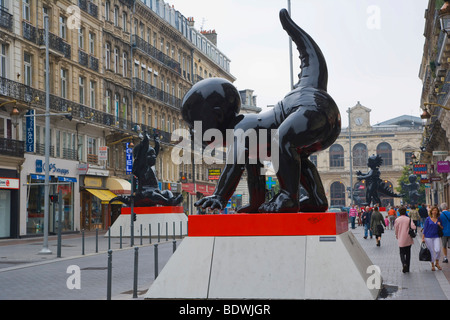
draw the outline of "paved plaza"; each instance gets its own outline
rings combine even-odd
[[[42,247],[42,238],[24,239],[0,240],[0,300],[105,300],[107,289],[107,270],[108,248],[112,248],[112,300],[132,300],[135,250],[130,245],[130,239],[123,239],[121,249],[119,238],[113,238],[109,241],[104,232],[99,233],[98,242],[94,232],[86,233],[84,255],[82,255],[82,239],[80,234],[64,235],[61,248],[61,257],[57,258],[57,236],[49,236],[49,248],[53,253],[49,255],[38,254]],[[418,258],[421,235],[419,231],[412,249],[411,268],[409,273],[402,273],[398,247],[393,230],[387,230],[383,236],[380,247],[376,246],[375,239],[363,239],[363,227],[359,226],[351,230],[374,264],[380,267],[384,286],[378,300],[448,300],[450,296],[450,267],[448,263],[441,263],[443,270],[432,272],[429,262],[420,262]],[[174,245],[172,236],[162,235],[160,241],[154,237],[151,244],[148,238],[141,239],[136,237],[133,244],[138,248],[138,296],[137,300],[141,300],[155,278],[154,262],[155,244],[158,244],[158,273],[173,254]],[[81,274],[81,289],[69,289],[67,283],[70,276],[69,266],[79,266]],[[176,248],[183,240],[176,235]]]

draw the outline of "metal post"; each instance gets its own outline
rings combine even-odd
[[[133,291],[133,298],[137,298],[138,272],[138,253],[139,247],[135,247],[134,260],[134,272]]]
[[[96,251],[94,252],[98,253],[98,228],[96,228]]]
[[[352,164],[352,151],[351,132],[351,126],[350,111],[350,107],[348,110],[348,119],[349,123],[348,125],[349,145],[349,152],[350,178],[350,195],[351,199],[350,203],[350,207],[352,206],[354,202],[353,195],[353,178],[352,169],[353,171]]]
[[[107,300],[111,300],[111,295],[112,277],[112,250],[108,250],[108,257],[107,276]]]
[[[176,250],[176,246],[177,248],[176,241],[176,240],[173,240],[173,254]]]
[[[82,255],[85,255],[85,233],[83,228],[82,233]]]
[[[111,231],[109,226],[108,231],[108,250],[111,249]]]
[[[158,244],[160,241],[160,223],[158,223]]]
[[[151,244],[152,243],[151,236],[151,224],[149,224],[149,243]]]
[[[62,221],[61,223],[62,218],[63,204],[62,194],[62,190],[60,188],[58,196],[59,211],[58,214],[58,234],[57,253],[57,257],[60,258],[61,256],[61,244],[62,246],[61,239],[61,231]]]
[[[135,179],[134,174],[132,174],[131,191],[131,206],[130,204],[131,210],[130,217],[131,221],[130,226],[130,246],[133,247],[134,245],[134,195]]]
[[[180,221],[180,239],[182,239],[182,221]]]
[[[175,222],[173,222],[173,240],[175,240]]]
[[[168,222],[166,222],[166,241],[168,241]]]
[[[140,244],[142,247],[143,243],[143,234],[142,236],[143,227],[141,223],[140,225]]]
[[[120,249],[122,249],[122,226],[120,226]]]
[[[158,276],[158,244],[155,244],[154,247],[154,260],[155,276],[155,280]]]
[[[47,15],[45,15],[44,19],[45,39],[46,51],[45,55],[46,59],[46,63],[45,67],[46,73],[45,85],[46,101],[45,124],[45,162],[44,167],[45,173],[44,196],[44,234],[43,247],[39,253],[40,254],[52,254],[51,250],[48,248],[49,220],[49,172],[50,136],[50,91],[49,60],[49,30],[48,23],[49,19]]]

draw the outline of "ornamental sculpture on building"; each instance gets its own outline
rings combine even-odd
[[[154,149],[149,143],[149,133],[145,132],[140,135],[141,141],[133,150],[133,164],[132,173],[136,178],[137,188],[133,188],[135,191],[133,195],[129,196],[119,196],[110,200],[110,203],[117,200],[121,201],[130,206],[133,198],[135,207],[149,207],[158,205],[167,206],[175,206],[181,203],[183,199],[182,195],[174,196],[170,190],[159,190],[158,180],[152,167],[156,164],[156,160],[159,153],[160,147],[159,135],[155,132],[153,137],[155,145]]]
[[[272,109],[256,115],[239,115],[241,103],[239,92],[229,81],[218,78],[205,79],[195,84],[183,98],[182,113],[183,119],[187,122],[190,128],[194,128],[196,122],[202,122],[202,135],[211,128],[220,131],[223,137],[227,135],[227,130],[232,130],[235,134],[231,142],[227,140],[228,152],[233,151],[233,159],[228,159],[215,191],[213,195],[200,200],[194,204],[204,208],[223,209],[234,192],[245,169],[247,170],[249,191],[249,204],[238,211],[251,213],[313,212],[323,212],[327,210],[328,203],[321,179],[315,165],[308,159],[311,154],[328,148],[335,142],[341,131],[341,117],[338,107],[327,91],[328,74],[326,61],[319,47],[309,35],[293,22],[286,9],[281,9],[280,14],[281,25],[296,44],[301,58],[301,71],[298,82],[290,93]],[[237,139],[236,132],[246,132],[250,130],[256,131],[258,149],[266,148],[265,153],[274,157],[273,151],[277,153],[276,175],[280,184],[280,192],[265,203],[265,177],[261,172],[265,161],[260,152],[253,153],[249,152],[253,146],[249,144],[249,139]],[[300,185],[305,189],[308,195],[299,200],[299,191]],[[240,163],[238,159],[245,159],[245,163]],[[278,147],[274,150],[273,143]]]

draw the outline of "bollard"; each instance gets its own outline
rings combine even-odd
[[[96,253],[98,253],[98,227],[96,230]]]
[[[182,221],[180,221],[180,239],[182,239]]]
[[[166,241],[168,241],[168,222],[166,222]]]
[[[122,249],[122,226],[120,226],[120,249]]]
[[[82,231],[82,255],[85,255],[85,237],[84,228]]]
[[[158,244],[160,241],[160,223],[158,223]]]
[[[112,277],[112,250],[108,250],[108,256],[107,281],[107,300],[111,300],[111,295]]]
[[[108,250],[112,249],[111,248],[111,229],[109,226],[108,231]]]
[[[175,220],[173,223],[173,240],[175,240]]]
[[[140,244],[142,247],[143,243],[143,237],[142,233],[143,229],[142,228],[142,224],[140,224]]]
[[[158,276],[158,244],[155,244],[154,247],[154,260],[155,276],[155,280]]]
[[[138,276],[138,247],[135,247],[134,260],[134,272],[133,291],[133,298],[137,298],[137,294]]]
[[[151,236],[151,224],[149,224],[149,243],[151,244],[152,243]]]
[[[176,250],[176,245],[177,247],[176,243],[176,240],[173,240],[173,254]]]

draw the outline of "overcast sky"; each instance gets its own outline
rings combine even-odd
[[[343,128],[348,125],[347,110],[358,102],[371,109],[371,125],[402,115],[412,115],[417,117],[421,114],[420,103],[422,84],[418,76],[423,52],[425,19],[424,15],[429,0],[319,0],[291,0],[291,16],[296,23],[312,36],[321,48],[327,61],[329,72],[328,91],[337,103],[341,111]],[[237,79],[234,84],[239,90],[252,89],[257,97],[257,105],[263,108],[277,103],[290,91],[289,38],[281,26],[278,15],[280,8],[287,8],[287,0],[173,0],[164,2],[171,4],[186,17],[194,17],[196,30],[210,30],[215,29],[218,34],[218,47],[231,61],[231,72]],[[300,62],[295,45],[293,45],[294,67],[294,83],[298,81],[297,75],[300,71]]]

